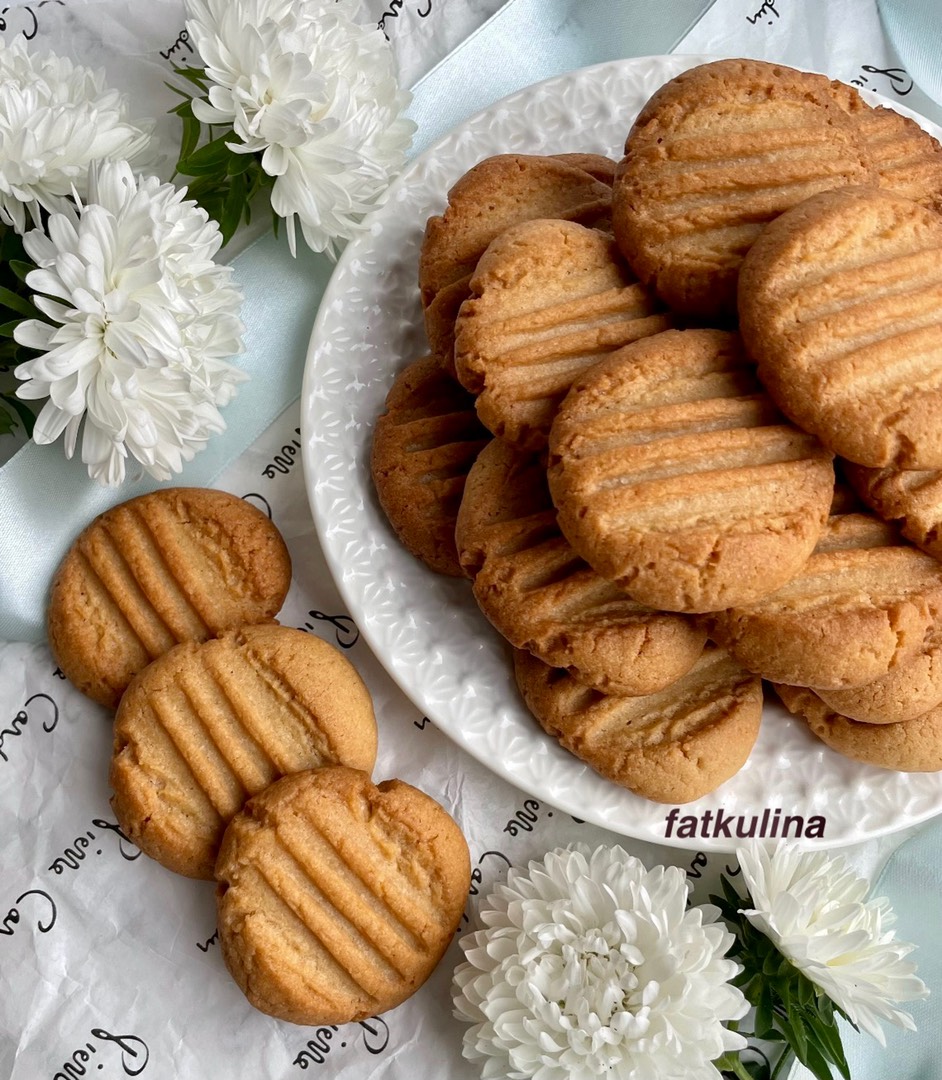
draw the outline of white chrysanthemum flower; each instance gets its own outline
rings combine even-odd
[[[65,433],[65,453],[72,457],[83,422],[82,458],[94,480],[113,486],[123,481],[129,457],[158,480],[166,480],[204,447],[208,438],[226,427],[218,408],[227,405],[246,375],[227,360],[242,351],[241,294],[231,281],[232,270],[212,261],[222,242],[218,226],[181,191],[152,177],[137,180],[126,162],[103,163],[89,172],[89,202],[48,218],[48,235],[38,229],[25,235],[24,248],[38,268],[27,275],[27,284],[37,293],[32,302],[51,321],[26,320],[15,329],[16,341],[43,354],[18,366],[15,375],[24,382],[16,393],[23,399],[49,398],[37,417],[33,437],[37,443],[50,443]]]
[[[904,959],[915,947],[897,940],[891,928],[896,918],[885,898],[867,901],[868,883],[848,868],[843,858],[832,859],[822,852],[803,852],[791,845],[779,845],[773,852],[759,845],[736,852],[754,908],[742,912],[798,970],[814,983],[858,1026],[886,1045],[880,1021],[885,1020],[913,1031],[914,1025],[910,1015],[895,1007],[894,1002],[918,1000],[929,993],[924,983],[915,974],[915,964]]]
[[[206,124],[231,125],[239,140],[228,143],[236,153],[260,153],[263,170],[275,179],[270,202],[275,212],[287,220],[290,249],[295,253],[295,218],[299,222],[305,241],[312,250],[334,252],[337,240],[350,238],[360,226],[364,214],[381,203],[391,175],[402,166],[415,126],[401,115],[410,97],[398,87],[390,46],[378,28],[358,26],[324,0],[187,0],[187,29],[213,83],[207,101],[193,100],[195,117]]]
[[[473,1024],[464,1037],[464,1056],[482,1063],[484,1080],[580,1080],[601,1075],[616,1080],[716,1080],[721,1075],[711,1062],[727,1051],[744,1048],[746,1040],[723,1025],[749,1011],[741,991],[728,983],[740,967],[723,956],[734,940],[713,906],[687,907],[689,885],[680,867],[658,867],[650,871],[619,847],[601,847],[592,852],[584,845],[552,851],[540,862],[530,862],[528,874],[512,870],[480,912],[486,928],[460,940],[467,960],[455,970],[455,1015]]]
[[[0,218],[22,234],[30,224],[41,225],[40,208],[50,212],[62,212],[75,187],[84,198],[89,167],[93,161],[111,158],[138,160],[150,150],[149,127],[130,123],[126,96],[104,87],[104,73],[74,64],[63,57],[31,55],[22,36],[7,44],[0,38]]]

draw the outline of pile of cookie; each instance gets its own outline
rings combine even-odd
[[[405,547],[439,573],[468,576],[476,603],[511,646],[519,691],[541,726],[600,774],[649,799],[680,804],[712,791],[742,768],[758,735],[764,681],[832,749],[875,766],[906,771],[942,769],[942,372],[942,147],[916,123],[888,108],[869,107],[850,86],[759,60],[726,60],[691,68],[656,91],[633,123],[619,164],[589,155],[499,155],[475,165],[449,192],[445,210],[427,221],[418,279],[431,353],[399,373],[374,430],[371,465],[379,501]]]
[[[400,780],[373,783],[378,732],[370,693],[350,661],[330,643],[275,621],[291,584],[291,564],[285,541],[268,517],[249,503],[219,490],[165,487],[122,504],[96,518],[74,542],[54,578],[47,621],[50,646],[63,674],[87,696],[116,712],[110,773],[113,809],[122,831],[147,854],[177,874],[217,881],[219,943],[227,967],[251,1003],[265,1013],[300,1024],[336,1024],[367,1018],[401,1003],[425,981],[443,954],[460,921],[470,883],[469,849],[456,823],[433,798]]]

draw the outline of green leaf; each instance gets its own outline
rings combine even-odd
[[[19,313],[25,317],[30,318],[34,318],[39,317],[39,312],[30,301],[7,288],[0,286],[0,302],[3,306]]]
[[[165,81],[164,86],[178,96],[184,99],[184,102],[172,109],[167,111],[175,112],[185,104],[191,102],[193,98],[193,95],[169,82]]]
[[[256,162],[253,156],[249,154],[232,153],[229,161],[227,165],[227,171],[230,176],[243,174],[249,171]]]
[[[10,412],[2,402],[0,402],[0,438],[4,435],[14,434],[18,425],[16,417]]]
[[[18,259],[8,259],[7,264],[18,280],[25,283],[26,275],[37,268],[34,264]]]
[[[0,324],[0,337],[11,338],[12,340],[16,327],[24,320],[16,319]]]
[[[826,1060],[815,1047],[809,1045],[807,1054],[805,1058],[799,1058],[802,1062],[813,1074],[819,1080],[833,1080],[833,1074],[829,1064]]]
[[[778,1020],[779,1025],[789,1044],[795,1052],[800,1061],[804,1062],[808,1059],[809,1049],[808,1033],[800,1016],[793,1023],[791,1018],[780,1016]]]
[[[245,202],[245,185],[244,176],[240,174],[231,178],[228,192],[224,202],[219,222],[224,244],[228,243],[236,231],[242,218]]]
[[[843,1048],[841,1037],[836,1022],[833,1021],[829,1024],[821,1024],[817,1029],[821,1039],[823,1049],[828,1059],[835,1064],[844,1080],[850,1080],[849,1068]]]
[[[189,116],[181,116],[182,124],[182,134],[180,160],[182,161],[190,157],[198,147],[201,131],[201,123],[193,116],[191,111]]]
[[[25,430],[27,437],[32,438],[35,421],[35,417],[32,411],[24,402],[12,395],[4,393],[0,395],[0,400],[4,401],[8,407],[12,409]]]
[[[182,157],[177,166],[178,171],[185,175],[207,175],[219,171],[221,166],[225,169],[228,159],[232,152],[228,146],[227,140],[234,138],[233,132],[228,132],[206,144],[192,154],[186,157]]]
[[[758,1000],[756,1004],[756,1011],[754,1025],[757,1036],[761,1039],[767,1038],[774,1030],[774,1021],[772,997],[770,989],[767,983],[762,983]]]
[[[816,995],[814,984],[806,977],[802,976],[798,979],[798,1004],[803,1009],[808,1008],[814,1002]]]
[[[174,67],[174,72],[179,76],[197,86],[203,94],[208,93],[208,81],[204,68],[194,68],[186,66]]]

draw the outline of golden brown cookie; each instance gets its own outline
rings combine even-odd
[[[526,649],[553,667],[567,669],[578,681],[607,693],[637,695],[657,692],[686,673],[702,652],[707,635],[688,618],[648,609],[602,578],[577,556],[559,531],[546,480],[545,468],[536,456],[520,454],[499,440],[494,440],[482,452],[469,474],[455,532],[461,561],[473,580],[474,598],[493,625],[514,647]]]
[[[770,223],[745,258],[740,276],[741,332],[769,392],[787,415],[847,460],[872,467],[894,466],[909,469],[942,468],[942,217],[927,208],[876,188],[849,188],[816,195]]]
[[[58,570],[53,583],[47,617],[48,640],[56,661],[66,677],[95,702],[114,708],[133,675],[181,641],[202,641],[230,628],[271,620],[281,608],[291,581],[290,557],[282,537],[271,521],[253,505],[226,492],[199,488],[164,488],[124,503],[97,517],[75,541]]]
[[[903,536],[935,558],[942,559],[942,470],[905,470],[889,467],[882,469],[872,469],[847,463],[843,466],[843,470],[859,496],[878,516],[897,525]]]
[[[576,153],[564,153],[552,155],[553,159],[581,169],[610,187],[613,183],[617,163],[612,159],[600,154],[574,152]]]
[[[380,504],[401,542],[413,555],[439,574],[462,576],[454,541],[455,520],[467,473],[481,448],[489,441],[489,435],[476,417],[473,398],[442,369],[433,356],[412,363],[399,373],[386,399],[386,412],[376,421],[371,448],[371,473]]]
[[[470,883],[469,849],[455,821],[428,795],[397,779],[374,785],[366,773],[334,766],[289,776],[252,799],[227,829],[216,869],[220,943],[226,966],[252,1005],[264,1012],[297,1025],[338,1024],[361,1020],[393,1008],[417,990],[439,962],[461,919]]]
[[[786,423],[765,395],[736,334],[717,330],[668,331],[627,347],[576,380],[553,425],[550,442],[549,482],[562,531],[575,550],[600,573],[648,606],[671,611],[705,612],[754,602],[794,576],[811,553],[827,518],[834,482],[831,457],[814,438]]]
[[[377,734],[370,694],[354,667],[338,650],[315,636],[283,626],[264,625],[228,632],[208,642],[180,644],[139,673],[123,696],[115,718],[115,737],[110,779],[114,793],[112,805],[122,830],[146,853],[171,870],[191,877],[210,878],[224,829],[246,800],[281,776],[320,765],[338,763],[369,771],[375,762]]]
[[[832,85],[832,92],[838,102],[850,115],[857,126],[864,151],[875,174],[874,181],[879,186],[937,211],[942,210],[942,146],[914,120],[884,106],[871,107],[853,88],[835,81]]]
[[[789,711],[803,719],[815,735],[833,749],[854,760],[887,769],[905,772],[933,772],[942,770],[942,706],[937,706],[926,713],[904,722],[879,725],[856,722],[833,711],[810,689],[776,685],[775,690]]]
[[[756,60],[730,59],[694,67],[665,84],[650,98],[630,131],[613,190],[613,227],[619,246],[637,275],[675,310],[695,317],[732,321],[736,314],[736,281],[741,261],[765,223],[815,192],[849,184],[869,183],[872,173],[856,124],[834,97],[827,78]]]
[[[911,659],[892,667],[883,677],[863,686],[844,689],[818,689],[816,693],[824,703],[841,715],[860,722],[881,724],[902,722],[920,715],[942,703],[942,634],[936,629],[931,631],[924,650]]]
[[[723,650],[709,645],[691,671],[671,686],[655,694],[643,697],[603,695],[573,680],[566,672],[549,667],[523,650],[515,653],[515,678],[528,707],[544,729],[559,740],[560,744],[603,776],[645,798],[664,803],[687,803],[707,794],[736,774],[746,761],[758,735],[762,708],[761,680],[743,671]]]
[[[610,209],[611,189],[579,167],[539,155],[506,154],[487,158],[463,175],[448,192],[448,204],[443,214],[428,219],[420,255],[419,284],[423,303],[426,307],[442,288],[472,273],[480,257],[491,242],[512,225],[538,218],[557,218],[592,224],[598,218],[605,218]]]
[[[896,530],[868,514],[846,514],[832,517],[819,544],[798,575],[774,593],[748,607],[738,607],[712,616],[709,633],[749,669],[774,682],[826,689],[858,687],[886,676],[890,671],[927,651],[942,614],[942,564],[900,540]]]
[[[478,415],[489,430],[522,450],[543,448],[555,410],[575,377],[614,350],[671,326],[671,319],[627,269],[609,236],[570,222],[543,220],[512,227],[492,243],[480,260],[471,281],[471,298],[463,303],[456,325],[455,360],[458,377],[464,386],[477,395]]]
[[[606,160],[595,155],[576,155],[578,161],[535,155],[505,154],[485,159],[465,174],[449,191],[445,212],[428,220],[420,254],[419,283],[428,339],[432,350],[446,369],[454,374],[454,321],[461,304],[468,295],[470,278],[478,260],[492,240],[512,225],[538,218],[560,218],[593,226],[610,224],[611,180],[597,177],[600,164]]]

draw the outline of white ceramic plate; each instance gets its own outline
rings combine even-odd
[[[812,816],[825,818],[824,839],[807,841],[832,848],[897,830],[942,812],[942,774],[898,774],[857,764],[826,748],[774,701],[766,702],[760,738],[744,770],[711,795],[680,809],[681,816],[697,815],[697,837],[666,835],[667,807],[641,799],[598,776],[543,733],[524,707],[514,685],[506,648],[476,607],[468,583],[431,574],[400,546],[377,504],[369,473],[371,429],[397,371],[427,351],[416,282],[419,250],[426,218],[443,210],[450,185],[482,157],[501,152],[596,152],[618,157],[632,121],[643,103],[663,82],[705,58],[668,56],[619,61],[577,71],[533,86],[498,103],[455,129],[412,163],[391,188],[386,205],[372,217],[372,228],[345,249],[322,301],[307,359],[301,405],[303,453],[308,494],[326,558],[350,611],[380,661],[414,703],[463,748],[519,788],[575,816],[638,839],[704,850],[733,850],[735,837],[713,836],[718,809],[748,830],[752,816],[767,812],[767,832],[787,815],[803,818],[807,833]]]

